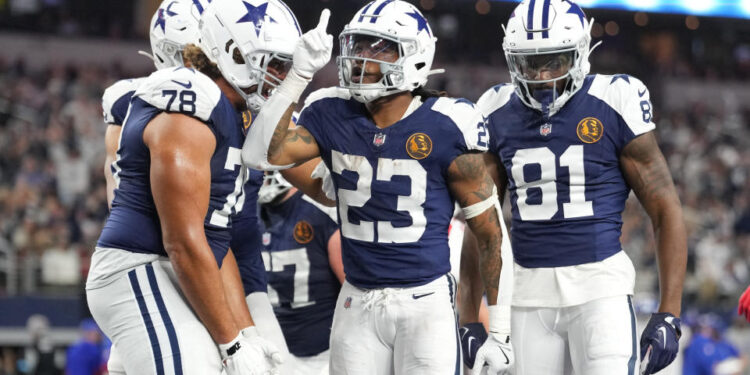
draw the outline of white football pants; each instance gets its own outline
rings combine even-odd
[[[630,296],[625,295],[598,299],[580,305],[560,308],[544,308],[512,307],[512,341],[514,349],[516,375],[567,375],[573,373],[577,375],[634,375],[638,369],[637,353],[636,321]]]
[[[407,288],[388,288],[367,290],[359,289],[346,282],[342,286],[336,305],[330,339],[330,374],[365,375],[421,375],[460,374],[462,370],[455,308],[456,283],[454,278],[449,274],[422,286]]]
[[[179,290],[175,273],[168,259],[161,258],[149,263],[139,265],[112,276],[111,281],[105,285],[87,289],[88,304],[94,318],[104,333],[112,340],[115,361],[119,356],[120,370],[123,366],[125,374],[142,375],[169,375],[173,374],[218,375],[223,370],[218,348]],[[94,261],[92,268],[97,266]]]
[[[294,375],[328,375],[329,373],[330,350],[325,351],[313,356],[301,357],[294,356],[295,362]]]

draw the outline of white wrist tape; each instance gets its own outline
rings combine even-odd
[[[270,164],[268,160],[268,150],[274,133],[279,122],[284,114],[292,104],[297,102],[309,82],[292,71],[288,75],[266,102],[250,128],[242,148],[242,160],[244,165],[257,170],[278,170],[292,167],[292,164],[282,166]]]
[[[488,306],[489,318],[489,332],[494,334],[507,335],[511,335],[511,307],[506,305],[492,305]]]
[[[496,203],[499,205],[497,194],[497,190],[495,186],[493,186],[493,190],[490,197],[480,202],[474,204],[467,207],[462,208],[462,211],[466,220],[473,218],[481,214],[485,211],[490,208],[494,208]]]

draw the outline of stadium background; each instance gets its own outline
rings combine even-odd
[[[147,38],[148,22],[159,2],[155,0],[0,0],[0,374],[28,373],[44,357],[62,367],[66,347],[80,336],[78,325],[88,314],[82,292],[93,247],[107,213],[102,167],[104,155],[100,98],[104,89],[118,79],[147,75],[154,68],[149,60],[137,54],[138,50],[150,51]],[[689,326],[711,327],[745,353],[750,353],[750,326],[735,315],[737,298],[750,282],[750,91],[750,1],[706,0],[663,1],[655,0],[580,0],[588,16],[596,19],[592,40],[604,42],[592,55],[592,73],[627,73],[642,79],[651,90],[659,141],[673,175],[682,201],[689,239],[688,271],[684,292],[683,319]],[[438,39],[435,67],[445,68],[448,73],[432,78],[429,85],[475,101],[491,85],[509,80],[500,45],[502,36],[500,24],[506,21],[515,3],[478,0],[411,0],[425,12]],[[639,333],[658,298],[654,239],[649,219],[632,196],[624,212],[623,245],[638,269],[635,301],[641,322]],[[329,31],[335,36],[363,2],[352,0],[287,0],[305,30],[313,27],[322,8],[333,10]],[[338,80],[333,62],[316,76],[312,89],[335,84]],[[664,373],[681,374],[679,362]],[[689,333],[680,341],[683,348],[690,343]]]

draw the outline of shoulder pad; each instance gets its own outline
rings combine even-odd
[[[636,78],[628,75],[621,74],[619,75],[596,75],[588,91],[588,94],[602,100],[621,116],[629,128],[636,136],[645,133],[654,129],[655,125],[652,120],[653,115],[652,106],[650,100],[650,94],[643,82]]]
[[[139,86],[146,78],[141,76],[141,78],[125,79],[118,81],[106,89],[102,97],[102,105],[104,122],[108,124],[121,125],[127,113],[129,103],[132,96]]]
[[[193,69],[183,67],[163,69],[151,74],[140,86],[133,96],[137,96],[156,108],[166,111],[180,113],[196,117],[207,122],[212,112],[221,98],[222,94],[218,86],[207,76]]]
[[[351,96],[349,90],[344,88],[336,87],[328,87],[319,89],[309,94],[305,100],[305,104],[303,110],[305,109],[316,101],[328,98],[337,98],[345,100],[350,100]]]
[[[477,102],[477,106],[484,116],[488,116],[508,103],[515,91],[515,86],[511,84],[499,84],[489,89],[481,96]]]
[[[487,147],[486,136],[487,134],[485,118],[473,102],[463,98],[456,99],[456,98],[441,97],[436,100],[430,110],[443,114],[451,120],[463,135],[468,150],[486,151]]]
[[[328,207],[321,204],[316,201],[310,197],[306,195],[302,195],[302,198],[307,202],[313,205],[328,216],[335,222],[339,222],[337,220],[337,212],[335,207]]]

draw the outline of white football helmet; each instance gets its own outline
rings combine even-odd
[[[288,6],[279,0],[223,0],[212,2],[206,9],[200,22],[201,47],[206,56],[217,65],[223,76],[245,99],[250,110],[257,113],[273,89],[279,85],[292,65],[292,55],[301,32],[297,19]]]
[[[152,51],[152,56],[142,51],[141,53],[152,58],[157,69],[161,69],[183,65],[182,52],[186,45],[191,43],[197,44],[199,39],[198,26],[201,13],[206,0],[164,0],[153,16],[150,23],[150,40]]]
[[[554,113],[565,104],[568,99],[579,90],[586,76],[590,72],[589,54],[598,44],[590,48],[591,38],[590,34],[592,22],[588,21],[582,9],[576,4],[567,0],[524,0],[516,7],[504,29],[505,33],[503,48],[508,65],[511,78],[520,99],[528,106],[544,112]],[[545,79],[539,76],[542,71],[562,71],[567,67],[567,73],[555,78]],[[537,89],[542,84],[554,83],[554,89]]]
[[[340,87],[347,88],[356,100],[365,103],[381,97],[405,91],[411,91],[425,85],[429,75],[440,71],[431,71],[435,48],[436,38],[425,18],[416,7],[404,1],[396,0],[374,0],[358,11],[339,36],[341,50],[337,62],[339,70]],[[377,83],[363,83],[366,64],[379,64],[382,77]],[[384,61],[383,56],[396,59],[394,61]]]
[[[264,175],[263,183],[258,192],[258,204],[266,204],[274,201],[278,197],[288,192],[293,186],[287,181],[283,177],[279,171],[274,171],[268,172]]]

